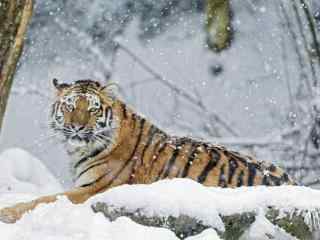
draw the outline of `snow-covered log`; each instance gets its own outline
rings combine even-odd
[[[181,239],[201,233],[205,229],[212,228],[216,230],[223,239],[255,239],[249,236],[259,233],[277,240],[280,234],[285,235],[287,239],[294,239],[292,235],[298,239],[312,239],[313,234],[319,230],[320,196],[319,191],[303,187],[284,186],[280,187],[259,187],[232,189],[225,189],[206,187],[187,179],[164,180],[150,185],[123,186],[112,189],[94,198],[91,203],[94,211],[103,213],[111,222],[121,216],[125,216],[142,225],[167,228],[174,232]]]
[[[181,239],[199,234],[206,229],[211,228],[211,226],[204,224],[195,218],[185,215],[181,215],[177,217],[167,216],[169,217],[157,216],[149,217],[145,215],[138,209],[132,212],[128,211],[124,208],[118,208],[111,207],[102,202],[98,202],[91,206],[95,212],[101,212],[111,221],[113,221],[120,217],[125,216],[142,225],[156,227],[162,227],[170,229],[172,231]],[[302,214],[298,211],[294,214],[288,214],[281,215],[281,211],[271,208],[265,213],[265,219],[291,235],[299,239],[312,239],[313,231],[305,222],[305,218],[307,214]],[[257,214],[256,212],[248,212],[240,214],[235,214],[228,216],[220,216],[225,226],[225,230],[219,232],[223,239],[238,239],[245,234],[245,233],[256,220]],[[276,238],[278,236],[275,235],[272,237]],[[272,234],[266,234],[270,236]]]

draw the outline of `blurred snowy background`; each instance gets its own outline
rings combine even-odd
[[[119,84],[119,92],[124,99],[138,111],[172,134],[205,138],[255,155],[260,159],[271,161],[285,167],[301,182],[316,187],[320,170],[320,154],[317,135],[320,131],[320,102],[317,89],[320,79],[320,49],[319,45],[320,13],[320,3],[316,0],[305,1],[306,5],[302,5],[300,0],[285,1],[273,0],[231,0],[233,38],[229,48],[218,53],[207,47],[205,25],[205,0],[131,0],[95,1],[37,0],[35,6],[34,16],[28,34],[24,53],[18,68],[0,139],[0,151],[10,147],[22,147],[39,158],[65,186],[69,185],[68,158],[62,146],[52,135],[47,125],[49,109],[53,94],[52,77],[68,82],[78,79],[92,78],[103,82],[108,79]],[[316,23],[312,28],[310,19]]]

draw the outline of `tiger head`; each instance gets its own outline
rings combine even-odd
[[[97,82],[90,80],[78,80],[71,84],[67,84],[65,83],[59,84],[57,79],[53,79],[53,83],[56,89],[56,100],[52,106],[51,117],[51,126],[54,131],[60,133],[65,139],[69,146],[78,148],[81,147],[86,147],[95,148],[92,150],[103,149],[109,146],[113,143],[116,133],[118,122],[112,108],[114,103],[114,99],[111,93],[106,86],[102,86]]]

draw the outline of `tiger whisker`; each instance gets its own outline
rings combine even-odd
[[[108,136],[103,135],[99,134],[96,134],[98,135],[94,135],[104,140],[112,141],[111,140],[113,139]]]

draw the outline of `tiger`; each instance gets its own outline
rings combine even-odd
[[[250,156],[230,150],[222,146],[188,137],[171,136],[126,105],[115,93],[109,85],[103,85],[93,80],[77,80],[70,84],[60,83],[54,78],[53,83],[56,90],[55,101],[52,105],[50,125],[53,131],[63,137],[67,152],[71,159],[70,167],[74,188],[63,193],[39,198],[30,202],[22,203],[0,210],[0,220],[7,223],[14,223],[26,212],[33,209],[41,203],[48,203],[56,201],[57,197],[61,195],[66,196],[72,202],[76,204],[85,202],[89,198],[110,188],[124,184],[149,184],[165,178],[189,178],[207,186],[234,188],[244,186],[251,186],[264,185],[268,186],[291,185],[297,185],[286,172],[273,164],[257,160]]]

